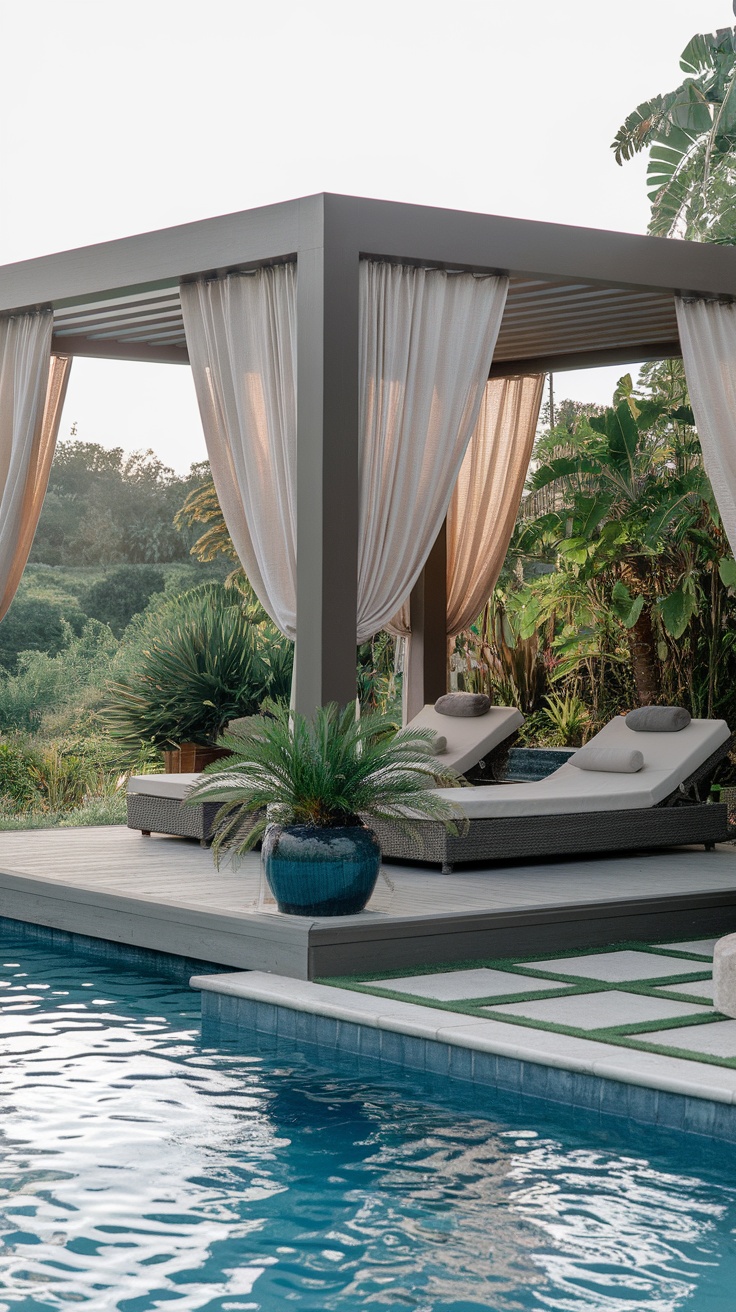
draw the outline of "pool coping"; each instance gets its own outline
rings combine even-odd
[[[231,1030],[260,1032],[322,1045],[461,1080],[642,1121],[736,1142],[736,1071],[683,1059],[641,1052],[548,1031],[524,1029],[492,1019],[451,1019],[449,1011],[342,990],[335,987],[255,971],[192,976],[191,987],[201,992],[203,1022],[213,1021]]]

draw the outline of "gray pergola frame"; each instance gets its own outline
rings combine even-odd
[[[347,703],[355,696],[358,533],[359,332],[358,263],[365,257],[547,280],[583,290],[592,287],[625,289],[672,298],[678,293],[724,298],[736,298],[736,249],[328,194],[313,196],[0,267],[0,315],[45,306],[59,314],[143,292],[176,288],[183,281],[296,258],[298,268],[297,299],[298,402],[297,407],[297,635],[296,705],[306,712],[331,700]],[[413,661],[409,676],[414,706],[439,694],[446,677],[444,622],[446,603],[442,536],[412,596]],[[587,322],[585,347],[495,362],[491,374],[542,372],[670,357],[681,353],[675,334],[642,336],[630,345],[602,345],[596,338],[604,323],[600,311]],[[183,346],[65,334],[54,339],[54,349],[67,354],[187,364]]]

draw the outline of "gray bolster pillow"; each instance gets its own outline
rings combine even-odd
[[[588,746],[577,750],[569,759],[569,764],[581,770],[617,773],[635,773],[643,769],[644,761],[642,752],[638,749]]]
[[[435,709],[438,714],[454,717],[476,717],[486,714],[491,706],[491,700],[486,694],[463,692],[455,692],[441,696],[435,703]]]
[[[652,705],[635,709],[626,715],[625,722],[628,728],[636,732],[678,732],[684,729],[690,724],[691,715],[684,707]]]

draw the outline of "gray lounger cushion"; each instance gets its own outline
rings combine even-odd
[[[633,774],[585,772],[575,769],[570,761],[539,782],[436,790],[437,795],[445,799],[470,819],[481,819],[637,809],[656,806],[668,797],[721,746],[730,739],[730,730],[723,720],[692,720],[686,729],[672,737],[659,733],[636,734],[627,727],[623,717],[617,716],[590,741],[595,747],[641,749],[645,767]]]
[[[486,758],[504,743],[512,739],[524,721],[521,712],[514,707],[493,706],[483,716],[471,716],[450,717],[439,715],[433,704],[426,704],[406,726],[410,729],[429,729],[436,735],[446,738],[447,746],[441,757],[441,764],[461,774]]]
[[[127,780],[127,794],[142,794],[155,797],[163,797],[175,800],[184,800],[193,785],[202,777],[197,773],[171,773],[167,774],[152,774],[137,776],[132,776]]]
[[[683,731],[691,723],[691,715],[686,709],[681,707],[653,705],[636,709],[628,713],[625,718],[625,722],[628,728],[638,733],[663,732],[670,733]]]
[[[570,764],[579,770],[619,773],[635,773],[641,770],[644,764],[643,753],[637,749],[622,747],[600,747],[591,746],[581,748],[570,757]]]
[[[491,704],[490,698],[485,694],[465,692],[453,692],[440,697],[435,703],[435,709],[438,714],[450,717],[478,717],[484,715],[490,710]]]

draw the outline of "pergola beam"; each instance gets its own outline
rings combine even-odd
[[[103,340],[74,336],[55,335],[52,339],[52,352],[57,354],[84,357],[166,364],[189,364],[189,358],[186,348],[168,345],[156,345],[151,343],[111,340]]]
[[[643,363],[650,361],[681,357],[681,349],[679,340],[649,345],[618,347],[590,351],[498,362],[492,364],[489,377],[493,378],[540,373],[555,373],[609,366]]]

